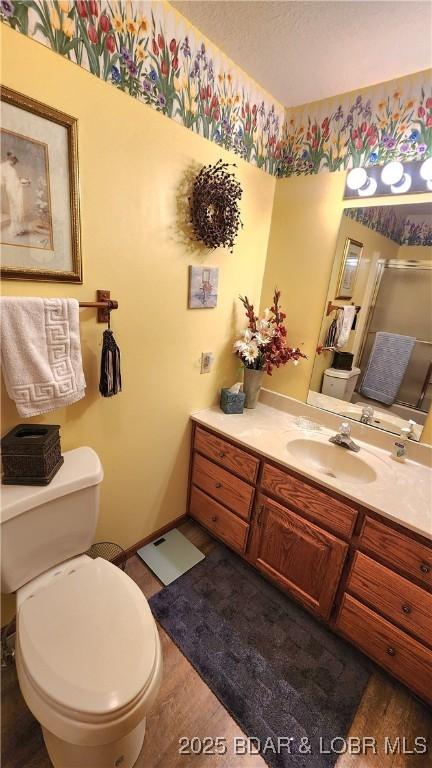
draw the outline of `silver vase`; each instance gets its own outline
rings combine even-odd
[[[251,409],[256,408],[259,394],[261,388],[264,375],[264,371],[244,368],[244,375],[243,390],[246,396],[245,399],[245,407]]]

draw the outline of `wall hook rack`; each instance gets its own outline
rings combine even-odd
[[[103,290],[97,289],[97,302],[79,302],[80,308],[97,308],[97,322],[102,323],[108,323],[109,321],[110,312],[118,308],[118,301],[110,298],[110,290]]]

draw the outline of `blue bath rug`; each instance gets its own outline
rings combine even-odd
[[[359,652],[331,631],[261,577],[255,570],[223,546],[219,544],[203,561],[150,599],[152,613],[248,737],[258,738],[263,759],[272,768],[333,768],[339,755],[330,749],[331,739],[346,737],[372,670],[372,664]],[[291,738],[289,754],[286,744],[286,738]]]

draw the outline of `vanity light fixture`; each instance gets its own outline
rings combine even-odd
[[[406,193],[422,193],[432,190],[432,157],[423,160],[403,162],[399,160],[392,160],[382,166],[375,165],[364,168],[357,167],[350,170],[347,175],[344,195],[344,199],[363,198],[377,196],[398,195]]]
[[[401,161],[392,161],[383,166],[381,173],[381,180],[385,185],[390,186],[391,192],[394,194],[400,194],[405,193],[410,189],[412,180],[411,175],[404,172],[404,167]]]
[[[369,177],[365,169],[363,168],[352,168],[348,174],[346,184],[352,191],[357,191],[360,196],[371,196],[375,193],[377,185],[375,180]]]
[[[402,179],[404,175],[404,167],[402,163],[398,161],[391,161],[385,165],[382,169],[381,174],[381,180],[386,186],[394,185],[398,184]]]
[[[357,191],[366,184],[368,178],[366,170],[363,168],[354,168],[349,171],[346,181],[346,185],[352,190]]]
[[[422,164],[420,168],[420,175],[423,180],[426,181],[426,185],[428,190],[432,191],[432,157],[427,158]]]
[[[408,192],[411,187],[412,179],[409,173],[404,173],[401,179],[395,184],[391,184],[391,189],[392,193],[396,194],[400,194]]]
[[[364,187],[358,190],[358,194],[363,197],[373,196],[375,194],[377,187],[377,181],[371,177],[367,177],[367,182]]]

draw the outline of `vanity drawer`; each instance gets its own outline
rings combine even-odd
[[[340,631],[358,647],[403,682],[427,701],[432,701],[432,652],[418,642],[349,595],[345,594],[336,626]]]
[[[192,486],[190,505],[190,515],[202,524],[216,536],[224,541],[235,549],[244,552],[246,547],[249,525],[227,509],[196,487]]]
[[[395,622],[427,644],[432,644],[432,595],[409,581],[361,553],[357,551],[347,586],[348,591],[381,613],[387,618]]]
[[[267,463],[264,466],[261,486],[264,491],[286,502],[297,510],[304,512],[315,521],[346,538],[352,535],[357,517],[357,510],[327,494],[295,478],[289,474]]]
[[[195,449],[201,453],[217,462],[227,469],[237,473],[241,477],[254,484],[257,476],[259,464],[259,460],[249,454],[245,451],[232,445],[224,440],[197,427],[195,434]]]
[[[376,556],[391,566],[422,582],[427,587],[432,588],[432,549],[401,533],[367,516],[360,535],[359,548]]]
[[[254,488],[245,482],[199,454],[195,453],[193,466],[192,483],[200,488],[243,518],[248,520],[250,516]]]

